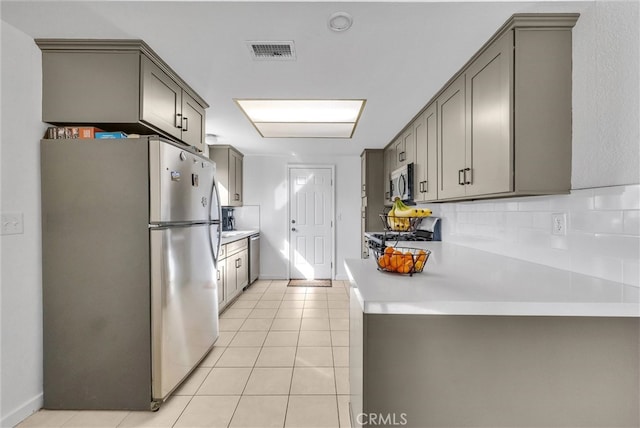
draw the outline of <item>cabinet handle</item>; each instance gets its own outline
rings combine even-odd
[[[464,171],[464,184],[468,185],[472,184],[472,174],[471,168],[465,168]],[[469,178],[467,178],[467,173],[469,174]]]
[[[398,156],[399,160],[399,162],[404,162],[406,159],[406,154],[403,150],[403,152],[400,152]]]
[[[428,193],[428,181],[424,181],[424,193]]]
[[[366,184],[362,184],[362,191],[366,191]]]
[[[182,121],[181,117],[182,117],[181,113],[176,113],[175,122],[175,127],[181,129],[182,127]]]
[[[220,270],[217,270],[217,280],[219,281],[221,278]]]
[[[464,185],[464,171],[465,170],[461,169],[459,170],[458,171],[458,184],[460,185]]]
[[[235,262],[236,268],[240,268],[242,266],[241,261],[241,260],[239,257]]]
[[[387,201],[390,197],[390,192],[385,192],[385,199],[387,199]]]
[[[234,199],[235,201],[239,201],[240,199],[240,194],[236,193],[234,193]]]
[[[188,117],[183,117],[183,131],[188,131]]]

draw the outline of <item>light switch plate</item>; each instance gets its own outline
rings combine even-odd
[[[22,234],[23,232],[23,213],[2,213],[0,217],[1,235]]]
[[[567,222],[566,217],[566,213],[552,213],[552,229],[551,233],[554,235],[562,236],[566,235]]]

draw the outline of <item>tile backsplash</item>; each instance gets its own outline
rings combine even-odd
[[[235,229],[238,230],[243,230],[260,229],[260,206],[256,205],[245,205],[241,207],[237,207],[234,209]]]
[[[454,243],[554,267],[640,287],[640,184],[574,190],[568,195],[543,196],[447,203],[426,205],[437,215],[443,218],[442,229],[443,241]],[[554,215],[566,219],[565,233],[560,235],[552,233]]]

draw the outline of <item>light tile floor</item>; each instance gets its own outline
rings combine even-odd
[[[332,288],[286,287],[287,281],[271,281],[259,280],[240,296],[220,317],[220,336],[213,349],[200,365],[183,384],[157,412],[99,411],[39,411],[17,426],[21,428],[32,427],[147,427],[164,428],[169,427],[278,428],[335,428],[350,427],[348,404],[349,400],[348,367],[349,352],[348,285],[342,281],[334,281]]]

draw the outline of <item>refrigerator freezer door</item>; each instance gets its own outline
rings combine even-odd
[[[213,214],[219,212],[218,199],[212,189],[214,179],[215,165],[208,159],[187,151],[180,147],[161,140],[150,140],[149,149],[150,189],[151,193],[150,208],[150,224],[198,222],[207,222],[213,220],[219,220],[219,214]]]
[[[163,400],[191,371],[208,352],[218,336],[218,307],[216,274],[210,236],[216,233],[217,225],[200,224],[189,226],[160,227],[151,229],[151,270],[152,274],[151,295],[152,353],[152,392],[154,400]]]

